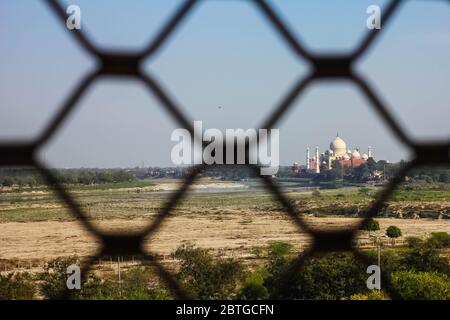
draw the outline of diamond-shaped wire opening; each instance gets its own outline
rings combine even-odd
[[[376,260],[381,261],[382,273],[386,278],[386,283],[397,299],[434,299],[443,297],[432,296],[436,289],[431,290],[430,286],[439,286],[442,279],[436,272],[448,273],[448,260],[440,254],[447,242],[449,225],[446,221],[445,204],[448,199],[448,183],[444,182],[449,172],[448,166],[445,159],[441,159],[440,166],[418,166],[415,161],[406,164],[399,174],[397,178],[392,181],[389,188],[378,200],[374,205],[369,213],[378,227],[373,229],[371,237],[373,242],[372,247],[378,247],[378,254],[368,252],[362,248],[358,248],[358,253],[362,259]],[[405,291],[405,282],[416,283],[418,290],[411,292]],[[439,205],[431,199],[440,200]],[[424,280],[427,276],[434,279]],[[433,273],[431,277],[427,272]],[[430,158],[430,164],[434,160]],[[369,223],[373,226],[373,222]]]
[[[91,222],[101,231],[127,233],[139,231],[146,227],[152,217],[158,214],[159,210],[171,195],[179,188],[181,181],[168,179],[173,178],[183,179],[185,170],[148,168],[149,163],[153,166],[161,166],[170,162],[171,146],[171,133],[175,127],[172,122],[148,93],[140,82],[132,81],[127,83],[103,80],[94,84],[87,90],[71,116],[53,139],[39,150],[39,156],[48,166],[60,170],[61,182],[82,207]],[[83,170],[73,170],[69,168],[86,168]],[[152,150],[166,150],[156,153]]]
[[[350,229],[357,227],[376,198],[396,172],[399,160],[411,158],[410,152],[390,134],[364,98],[354,87],[342,82],[327,82],[309,86],[280,124],[280,164],[290,166],[292,183],[296,182],[297,190],[288,194],[296,209],[317,230]],[[294,150],[291,145],[297,146]],[[307,162],[308,148],[309,157]]]
[[[183,2],[179,0],[171,0],[160,3],[150,3],[144,0],[134,1],[133,6],[125,2],[120,2],[103,6],[93,2],[84,0],[70,1],[65,0],[60,2],[66,8],[70,5],[79,5],[82,15],[82,29],[86,29],[85,33],[89,32],[89,38],[95,46],[105,51],[110,50],[141,50],[149,43],[151,38],[167,20],[168,17],[172,16]],[[133,33],[133,37],[128,36]]]
[[[45,175],[35,167],[0,167],[0,200],[1,216],[0,231],[2,235],[2,244],[0,250],[0,258],[2,262],[1,272],[8,274],[29,274],[31,283],[35,289],[34,297],[55,298],[59,293],[56,287],[65,289],[65,281],[60,283],[59,277],[66,276],[65,269],[63,274],[55,274],[55,266],[62,263],[81,265],[100,252],[101,243],[96,236],[82,220],[77,220],[70,207],[62,199],[57,186],[47,179]]]
[[[2,4],[2,29],[6,31],[2,35],[2,57],[0,61],[0,100],[3,106],[0,111],[0,133],[2,141],[14,139],[30,140],[39,134],[58,111],[61,103],[75,88],[77,84],[94,65],[94,61],[77,45],[55,19],[50,11],[40,1],[35,1],[27,5],[23,3]],[[34,23],[23,23],[23,21],[39,21],[41,28],[36,28]],[[53,47],[54,42],[59,44]]]
[[[448,139],[450,133],[445,121],[448,110],[449,95],[445,84],[449,82],[450,66],[447,58],[450,53],[448,34],[444,31],[450,29],[450,23],[448,17],[450,13],[450,6],[444,1],[437,1],[428,3],[411,1],[406,1],[398,15],[389,26],[388,32],[382,33],[372,50],[357,64],[357,69],[369,79],[373,86],[390,106],[390,110],[410,135],[416,140],[433,139]],[[426,23],[410,25],[410,20],[413,15],[419,15]]]
[[[386,220],[382,225],[386,228],[391,225],[396,225],[402,230],[402,235],[391,244],[400,245],[404,244],[408,237],[418,237],[423,239],[428,237],[434,232],[445,232],[450,233],[450,166],[417,166],[406,173],[404,180],[395,189],[390,195],[382,211],[378,213],[377,217],[380,217],[380,221]],[[386,241],[392,240],[387,238]]]
[[[248,277],[256,270],[266,267],[269,257],[267,252],[271,244],[290,247],[297,252],[302,252],[310,247],[312,239],[308,233],[300,231],[298,227],[292,223],[291,217],[284,212],[282,207],[256,175],[253,169],[245,166],[213,166],[201,171],[194,182],[190,185],[183,198],[171,211],[160,226],[150,234],[144,246],[144,250],[149,251],[161,258],[166,258],[160,262],[172,269],[172,273],[183,272],[183,265],[180,256],[183,257],[184,248],[188,248],[185,254],[209,255],[214,263],[231,263],[241,267],[244,275]],[[184,278],[180,278],[191,297],[198,298],[199,292],[189,292],[189,282],[183,282]],[[247,179],[236,181],[229,180],[232,175],[248,175]],[[197,275],[198,279],[193,281],[200,281],[208,276],[209,268],[204,275]],[[212,174],[222,174],[225,180],[209,177]],[[225,298],[226,293],[221,291],[217,297]],[[207,297],[203,291],[199,297]],[[178,251],[182,253],[172,255]],[[184,263],[196,263],[192,261]]]
[[[387,107],[380,98],[370,87],[365,80],[352,71],[352,63],[364,53],[374,41],[380,32],[376,31],[368,32],[357,50],[349,56],[313,56],[303,48],[276,13],[266,2],[261,0],[254,3],[271,25],[296,54],[304,59],[308,59],[314,66],[314,71],[312,75],[298,82],[284,98],[266,121],[266,127],[273,127],[299,94],[314,78],[345,77],[354,81],[365,94],[375,109],[400,140],[405,144],[414,147],[416,156],[412,164],[449,164],[449,145],[444,143],[431,143],[414,145],[392,117]],[[98,72],[122,75],[131,75],[142,79],[179,124],[191,130],[190,125],[170,98],[152,77],[142,75],[139,70],[139,62],[145,56],[153,54],[168,37],[197,1],[186,1],[169,21],[143,53],[127,55],[122,53],[100,54],[97,49],[92,46],[83,33],[77,32],[72,33],[81,46],[89,52],[99,57],[102,62],[102,68],[92,73],[78,88],[60,111],[55,119],[49,125],[48,129],[37,141],[36,145],[29,146],[17,145],[2,145],[1,150],[6,156],[1,159],[2,163],[20,165],[32,162],[36,146],[45,142],[55,131],[69,113],[82,92],[96,76]],[[315,245],[315,250],[322,250],[349,249],[353,233],[313,233],[316,238]],[[117,252],[127,248],[130,252],[142,252],[138,247],[143,237],[121,237],[117,236],[103,237],[105,247],[103,252]],[[86,220],[80,208],[58,183],[55,177],[40,165],[40,169],[44,174],[48,181],[55,186],[59,196],[71,207],[72,213],[80,219],[88,230],[98,234],[95,229]],[[277,198],[297,225],[302,226],[308,230],[302,218],[297,215],[292,205],[270,178],[263,177],[265,184]],[[185,180],[182,188],[177,192],[164,208],[160,219],[147,229],[147,235],[155,231],[164,218],[176,204],[195,177],[195,172]],[[412,165],[409,165],[392,180],[386,190],[381,193],[372,207],[369,215],[374,216],[383,206],[389,195],[400,182]],[[386,24],[398,7],[400,0],[395,0],[390,2],[383,16],[383,20]],[[65,17],[64,9],[54,0],[46,1],[64,23]],[[165,273],[163,268],[158,268],[160,274],[174,290],[179,298],[183,296],[182,291],[176,291],[176,283]],[[364,261],[364,256],[359,256]]]
[[[380,7],[382,14],[385,10],[390,1],[382,0],[374,0],[350,1],[340,0],[330,3],[325,0],[321,0],[306,4],[298,1],[289,1],[283,0],[279,1],[269,0],[268,2],[279,15],[286,25],[290,26],[306,48],[311,52],[319,54],[323,52],[349,52],[357,47],[362,41],[367,32],[366,20],[371,16],[366,12],[369,6],[375,5]]]
[[[179,202],[161,228],[150,239],[148,246],[169,253],[184,243],[191,243],[204,248],[211,249],[224,255],[227,253],[240,259],[252,258],[254,254],[253,249],[265,246],[268,241],[286,241],[295,243],[297,249],[308,247],[311,242],[310,236],[306,233],[299,234],[299,230],[293,225],[288,215],[283,212],[283,208],[266,189],[260,180],[251,169],[244,166],[217,166],[213,168],[207,168],[190,187],[183,200]],[[220,171],[224,176],[231,177],[235,175],[248,175],[248,177],[238,181],[221,180],[207,176],[213,170],[215,175]]]
[[[163,54],[145,64],[145,69],[157,76],[170,90],[178,100],[188,107],[189,113],[197,120],[202,120],[204,128],[248,128],[257,126],[269,112],[275,102],[291,83],[306,72],[306,63],[295,59],[273,31],[267,26],[251,3],[243,2],[222,2],[216,3],[204,2],[194,13],[180,31],[169,40]],[[233,25],[229,23],[229,15],[234,17]],[[211,16],[222,17],[212,21]]]

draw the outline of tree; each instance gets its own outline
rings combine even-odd
[[[446,172],[442,172],[439,176],[439,181],[443,183],[450,183],[450,172],[448,171],[444,171]]]
[[[174,252],[173,256],[180,260],[180,268],[177,274],[177,278],[184,286],[190,295],[195,299],[207,300],[212,299],[228,299],[233,298],[237,286],[244,276],[244,270],[242,265],[237,261],[233,259],[214,259],[211,255],[208,250],[193,247],[192,245],[182,245]]]
[[[352,178],[353,182],[362,182],[367,181],[371,174],[370,170],[369,169],[366,164],[364,164],[352,169]]]
[[[386,231],[386,235],[390,238],[392,239],[392,244],[396,243],[395,242],[395,238],[397,238],[401,236],[402,234],[400,228],[399,228],[396,226],[389,226]]]
[[[368,290],[366,286],[367,274],[365,273],[366,267],[352,255],[347,253],[330,253],[332,254],[314,256],[307,261],[299,268],[295,265],[295,260],[288,257],[279,257],[270,261],[268,267],[269,274],[264,283],[269,292],[269,298],[274,299],[329,299],[333,300],[347,298],[355,294],[367,292]]]
[[[401,261],[401,265],[407,267],[406,270],[412,270],[420,272],[438,272],[450,276],[450,266],[447,258],[442,256],[438,249],[441,248],[440,244],[437,244],[435,238],[431,237],[425,241],[421,241],[408,239],[408,244],[410,248],[402,258]]]
[[[369,232],[369,238],[370,236],[370,231],[375,231],[380,230],[379,222],[372,218],[369,218],[363,222],[360,228],[360,230],[364,230]]]
[[[404,299],[411,300],[450,300],[450,278],[446,275],[433,272],[421,272],[417,273],[410,271],[395,272],[392,277],[392,285]]]
[[[371,173],[373,173],[376,169],[376,161],[372,158],[374,157],[370,157],[367,161],[366,164]]]
[[[8,176],[3,178],[2,185],[8,187],[12,187],[16,182],[14,178]]]

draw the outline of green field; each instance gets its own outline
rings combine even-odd
[[[126,183],[66,187],[68,191],[80,205],[88,216],[93,219],[104,219],[117,218],[130,219],[155,214],[160,210],[174,191],[160,192],[153,191],[148,188],[157,186],[158,182],[141,181]],[[321,190],[318,192],[286,189],[285,194],[300,214],[353,216],[367,210],[382,188],[364,188],[351,187],[347,188]],[[267,214],[284,210],[281,204],[274,200],[273,195],[263,190],[236,192],[189,192],[173,211],[204,214],[221,214],[250,211]],[[72,216],[68,212],[66,205],[59,200],[50,189],[37,188],[32,190],[26,189],[0,193],[0,223],[8,222],[55,221],[73,220]],[[387,209],[379,214],[389,214],[390,208],[410,207],[409,214],[415,210],[427,212],[427,214],[437,213],[450,209],[450,188],[436,189],[432,188],[426,189],[410,190],[402,188],[393,193]]]

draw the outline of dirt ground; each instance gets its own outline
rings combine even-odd
[[[290,242],[300,249],[305,248],[310,244],[310,238],[307,233],[299,231],[288,218],[280,214],[260,215],[251,215],[245,216],[236,214],[218,215],[202,215],[182,214],[168,218],[158,231],[146,244],[146,248],[151,252],[163,255],[168,255],[181,244],[189,242],[201,247],[222,251],[227,255],[244,258],[252,254],[255,247],[265,246],[269,240],[277,240]],[[78,221],[46,221],[44,222],[13,222],[0,224],[0,259],[26,260],[31,259],[48,260],[60,256],[77,255],[81,256],[94,255],[100,246],[94,237],[85,231]],[[403,236],[396,243],[401,243],[406,236],[419,236],[424,237],[430,233],[436,231],[450,232],[450,224],[448,220],[409,219],[379,218],[380,231],[371,234],[382,235],[389,225],[396,225],[402,230]],[[115,219],[98,222],[103,230],[127,232],[140,229],[151,221],[148,219]],[[330,217],[310,217],[306,218],[310,226],[323,229],[340,228],[346,228],[356,223],[358,218]],[[368,237],[367,232],[361,232],[358,239],[358,246],[370,246],[372,242]],[[383,242],[390,244],[389,240],[385,236]]]

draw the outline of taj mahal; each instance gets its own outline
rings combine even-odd
[[[306,150],[306,164],[305,168],[307,172],[315,173],[319,173],[323,170],[331,170],[334,162],[338,161],[342,167],[357,167],[367,162],[369,158],[373,158],[373,151],[371,146],[368,146],[367,153],[361,154],[360,147],[355,147],[353,150],[347,147],[346,142],[337,134],[335,138],[330,143],[329,148],[322,153],[319,153],[319,147],[315,148],[314,156],[311,157],[309,146]],[[294,163],[293,170],[295,171],[299,171],[300,167],[298,163]]]

